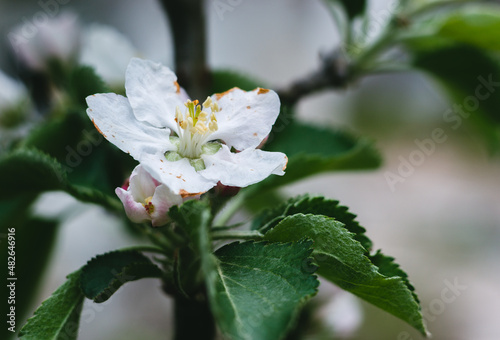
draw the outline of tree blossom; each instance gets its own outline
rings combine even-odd
[[[130,220],[136,223],[142,223],[150,221],[154,227],[161,226],[168,222],[167,213],[171,206],[182,204],[184,200],[182,196],[174,193],[165,185],[158,182],[139,164],[133,171],[130,177],[128,187],[126,188],[116,188],[115,192],[124,205],[126,214]]]
[[[79,51],[80,43],[80,27],[77,16],[73,13],[69,12],[65,12],[60,15],[52,19],[48,20],[42,25],[37,25],[27,22],[16,27],[9,35],[9,39],[17,56],[31,69],[39,71],[47,71],[48,63],[52,60],[57,60],[65,64],[71,63],[76,57]]]
[[[229,186],[244,187],[261,181],[271,174],[283,175],[288,158],[282,153],[261,151],[257,148],[270,131],[279,113],[280,102],[276,93],[270,90],[259,88],[248,92],[235,88],[209,97],[201,104],[196,100],[187,100],[173,72],[160,64],[135,58],[129,64],[126,74],[126,90],[127,98],[112,93],[95,95],[87,97],[88,108],[87,114],[104,137],[140,162],[145,169],[156,179],[170,187],[175,192],[185,195],[205,192],[219,183]]]

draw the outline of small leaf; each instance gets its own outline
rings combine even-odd
[[[149,258],[138,252],[134,251],[114,251],[103,255],[99,255],[88,262],[82,269],[80,284],[84,295],[95,302],[101,303],[108,299],[125,283],[138,280],[144,278],[158,278],[162,276],[162,272],[157,266],[153,264]]]
[[[30,318],[21,330],[19,335],[21,340],[37,340],[41,339],[48,340],[53,340],[66,339],[77,340],[79,320],[84,297],[79,286],[80,271],[77,271],[67,276],[68,280],[53,293],[51,297],[44,301],[40,307],[35,312],[34,316]]]
[[[365,254],[366,250],[360,243],[354,240],[353,234],[347,231],[342,223],[326,216],[297,214],[286,218],[265,234],[265,240],[276,242],[288,242],[308,238],[314,241],[314,248],[313,255],[319,266],[318,273],[333,283],[401,319],[413,326],[425,336],[426,332],[420,308],[411,291],[407,286],[404,278],[397,276],[386,277],[379,272],[377,267],[373,265]]]
[[[240,339],[271,340],[280,339],[284,336],[296,314],[298,309],[306,299],[315,294],[319,282],[313,274],[316,268],[311,262],[310,255],[312,242],[308,241],[284,244],[259,242],[233,243],[225,246],[215,252],[218,262],[218,276],[210,296],[213,310],[222,332],[234,339]]]
[[[333,171],[366,169],[377,168],[380,164],[380,157],[370,141],[356,138],[345,132],[332,131],[298,123],[291,123],[284,131],[276,135],[274,139],[270,137],[270,142],[265,148],[270,151],[279,151],[284,153],[290,158],[284,176],[272,176],[257,185],[250,188],[254,194],[262,194],[266,190],[275,189],[284,185],[321,173]]]
[[[252,229],[257,229],[264,233],[273,228],[286,217],[300,213],[305,214],[323,215],[329,217],[335,218],[339,222],[343,223],[345,228],[350,232],[354,234],[354,239],[361,243],[368,253],[372,247],[372,241],[365,235],[366,229],[359,225],[359,223],[355,220],[356,216],[348,211],[348,208],[339,205],[339,201],[327,199],[323,197],[310,197],[308,194],[291,199],[287,202],[275,208],[266,210],[256,217],[252,223]]]

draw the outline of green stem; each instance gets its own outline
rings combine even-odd
[[[212,239],[215,240],[230,240],[234,239],[251,240],[261,240],[265,236],[258,231],[243,231],[233,230],[231,231],[217,231],[212,233]]]

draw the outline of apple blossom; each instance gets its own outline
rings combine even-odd
[[[247,92],[237,88],[213,95],[200,104],[198,100],[189,100],[177,82],[175,74],[168,68],[151,61],[134,58],[129,64],[126,74],[126,90],[127,98],[113,93],[97,94],[87,97],[88,115],[102,135],[119,148],[133,157],[157,180],[170,187],[174,192],[184,194],[203,193],[220,183],[227,186],[244,187],[261,181],[271,174],[283,175],[288,158],[282,153],[261,151],[257,148],[270,132],[279,113],[280,101],[275,91],[260,88]]]
[[[130,177],[128,188],[116,188],[115,192],[124,205],[126,214],[130,220],[136,223],[142,223],[150,221],[154,227],[161,226],[168,222],[167,213],[171,206],[182,204],[184,200],[182,196],[174,193],[166,186],[157,181],[139,164],[133,171]]]
[[[36,25],[27,23],[17,26],[9,36],[11,43],[16,54],[29,68],[39,71],[46,71],[50,60],[57,60],[65,64],[70,63],[75,59],[78,53],[80,45],[80,27],[77,16],[73,13],[69,12],[65,12],[60,15],[52,19],[48,20],[42,25]]]

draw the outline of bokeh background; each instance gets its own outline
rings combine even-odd
[[[394,257],[408,273],[419,294],[430,331],[436,340],[500,340],[500,181],[500,159],[489,154],[483,139],[466,123],[454,131],[443,119],[443,113],[452,105],[434,80],[422,73],[407,72],[369,77],[345,90],[323,91],[299,102],[299,118],[312,124],[346,129],[375,140],[385,162],[378,171],[338,173],[318,176],[287,188],[284,192],[289,196],[309,192],[337,199],[355,213],[377,248]],[[329,51],[340,42],[331,17],[319,0],[235,0],[233,10],[219,16],[213,6],[214,0],[206,0],[208,58],[210,67],[238,70],[259,79],[268,87],[278,89],[318,68],[320,53]],[[64,217],[50,267],[33,310],[65,280],[65,276],[99,253],[134,244],[134,239],[125,232],[119,221],[99,208],[77,202],[61,193],[50,193],[35,208],[41,214]],[[166,339],[171,335],[170,302],[162,293],[157,280],[143,280],[125,286],[105,304],[85,303],[79,339]],[[69,0],[61,9],[76,12],[84,24],[96,22],[112,26],[128,37],[143,56],[173,67],[172,39],[167,22],[157,1],[107,0]],[[418,334],[396,318],[356,299],[350,299],[360,306],[362,313],[359,329],[347,339],[399,340],[420,339]],[[15,77],[17,66],[10,52],[8,32],[41,9],[37,1],[0,0],[0,69]],[[417,148],[413,140],[430,138],[433,129],[441,127],[448,137],[401,183],[392,190],[385,177],[387,170],[396,173],[402,157],[406,159]],[[448,282],[457,282],[464,287],[452,302],[443,302],[442,293]],[[370,16],[381,21],[389,1],[377,0],[370,3]],[[320,298],[326,300],[335,289],[325,283]]]

